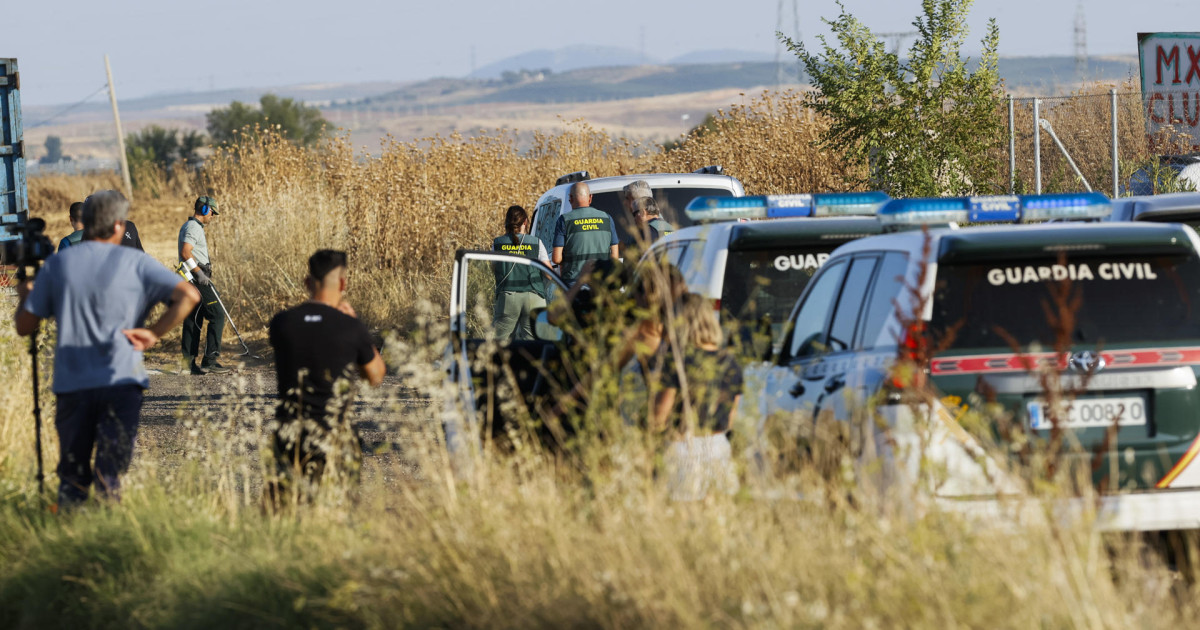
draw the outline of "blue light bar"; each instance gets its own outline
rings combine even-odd
[[[1111,201],[1101,193],[1092,192],[1090,193],[1079,193],[1028,195],[1021,196],[1023,221],[1074,220],[1099,219],[1108,217],[1112,212]]]
[[[888,224],[907,224],[912,225],[946,223],[1007,223],[1058,220],[1080,220],[1104,218],[1112,212],[1109,200],[1101,193],[1072,193],[1065,194],[897,199],[889,202],[879,212],[879,221]]]
[[[824,193],[814,194],[814,216],[874,216],[882,206],[892,199],[887,194],[880,191],[873,191],[869,192],[849,193]]]
[[[834,193],[777,195],[734,197],[699,197],[691,201],[685,209],[687,216],[694,221],[715,221],[749,219],[830,216],[874,215],[890,198],[882,192],[863,193]]]
[[[912,225],[963,222],[970,221],[970,199],[965,197],[957,198],[908,198],[891,200],[878,213],[879,222],[886,224],[907,224]]]

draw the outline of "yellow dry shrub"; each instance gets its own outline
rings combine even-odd
[[[799,93],[766,94],[718,115],[716,130],[694,134],[677,150],[664,153],[660,147],[614,137],[581,121],[573,121],[564,132],[534,133],[527,146],[521,146],[517,130],[481,130],[470,138],[457,134],[407,142],[385,140],[377,157],[361,155],[342,137],[313,150],[293,146],[268,129],[244,135],[238,143],[220,151],[209,161],[204,186],[222,203],[222,219],[213,223],[211,241],[227,300],[233,300],[246,328],[264,325],[276,310],[301,298],[306,258],[318,248],[347,249],[352,269],[350,302],[374,325],[385,328],[405,327],[416,301],[425,299],[444,304],[448,293],[448,277],[456,248],[484,248],[503,230],[502,217],[507,206],[517,203],[530,209],[561,174],[584,169],[596,177],[646,172],[678,172],[718,163],[745,184],[748,193],[844,190],[856,179],[840,157],[813,148],[825,124],[804,108]]]
[[[804,192],[839,192],[854,189],[865,179],[865,173],[849,164],[841,152],[819,151],[815,145],[828,127],[828,121],[805,106],[802,94],[792,91],[780,93],[765,93],[746,104],[739,104],[717,114],[713,129],[695,131],[679,149],[654,156],[652,170],[661,172],[688,171],[710,164],[721,164],[727,172],[741,181],[749,194],[770,194]]]

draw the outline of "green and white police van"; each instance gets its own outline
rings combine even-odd
[[[625,186],[639,180],[647,181],[654,194],[661,216],[678,229],[693,224],[683,210],[696,197],[705,196],[742,197],[745,193],[740,180],[724,173],[722,166],[711,165],[690,173],[653,173],[594,178],[586,171],[573,172],[559,177],[554,186],[542,194],[535,205],[529,232],[538,237],[549,250],[552,246],[555,227],[558,217],[572,210],[569,197],[571,187],[577,182],[586,181],[593,196],[592,207],[611,215],[621,243],[627,243],[635,220],[624,208],[622,197]]]
[[[903,406],[891,380],[894,363],[923,333],[936,351],[928,362],[927,376],[939,392],[969,406],[994,401],[1030,435],[1047,439],[1053,430],[1038,368],[1057,371],[1066,390],[1078,390],[1058,425],[1079,448],[1072,457],[1085,459],[1102,494],[1100,527],[1148,532],[1200,527],[1200,391],[1200,240],[1190,226],[1171,223],[1073,223],[1069,220],[1106,218],[1113,210],[1105,196],[1087,194],[990,198],[901,199],[889,202],[877,215],[884,225],[916,225],[951,221],[963,223],[1058,221],[1062,222],[900,232],[851,241],[834,252],[811,281],[790,315],[781,350],[770,362],[748,368],[742,413],[760,424],[784,421],[799,433],[824,418],[846,423],[866,405],[880,403],[884,417],[894,418]],[[1079,305],[1071,317],[1062,318],[1052,294],[1064,290]],[[966,456],[944,454],[954,467],[965,470],[978,453],[963,439]],[[975,491],[952,484],[944,498],[959,500]],[[950,419],[941,433],[960,436],[964,433],[942,409]],[[1059,341],[1065,341],[1065,352],[1053,351]],[[876,453],[890,448],[880,441]]]
[[[734,324],[745,341],[749,332],[770,326],[773,340],[778,338],[787,315],[812,276],[838,246],[855,239],[883,232],[883,227],[873,216],[890,198],[882,192],[799,194],[739,197],[699,197],[686,206],[686,215],[699,225],[680,229],[654,242],[642,259],[670,262],[681,271],[690,292],[709,298],[727,326]]]

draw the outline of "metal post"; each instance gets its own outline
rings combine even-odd
[[[1086,179],[1053,129],[1051,123],[1044,119],[1039,121],[1041,127],[1044,128],[1061,152],[1069,165],[1083,183],[1088,193],[1093,191],[1091,185]]]
[[[1010,194],[1015,194],[1015,170],[1016,166],[1015,153],[1015,129],[1014,106],[1013,96],[1010,93],[1007,97],[1008,113],[1009,147],[1010,182],[1009,191]]]
[[[104,57],[110,101],[115,122],[119,155],[119,162],[121,166],[124,186],[127,198],[132,200],[133,192],[123,133],[120,120],[109,58],[107,53]]]
[[[1033,148],[1035,164],[1035,190],[1036,194],[1042,194],[1042,177],[1041,166],[1040,143],[1040,99],[1035,98],[1033,101],[1033,119],[1034,129]]]
[[[1119,175],[1119,150],[1118,119],[1118,97],[1116,88],[1110,89],[1111,103],[1111,153],[1113,185],[1113,198],[1115,199],[1120,196]]]

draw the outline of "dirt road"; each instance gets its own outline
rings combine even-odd
[[[146,393],[133,468],[155,469],[158,475],[169,475],[190,458],[212,454],[198,451],[231,450],[251,462],[256,459],[277,401],[274,367],[269,359],[222,358],[222,363],[236,367],[228,374],[194,376],[180,369],[180,364],[168,352],[160,351],[147,356],[146,365],[151,373],[151,387]],[[399,377],[388,375],[380,388],[361,388],[352,412],[364,449],[364,481],[375,479],[391,484],[402,476],[410,476],[414,469],[411,454],[406,454],[400,445],[411,442],[412,432],[429,428],[434,420],[430,402],[404,387]]]

